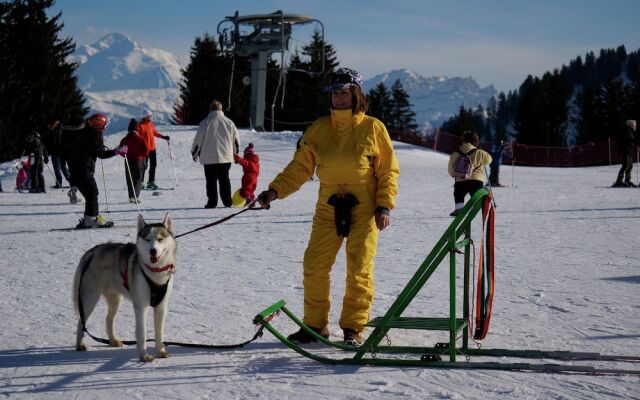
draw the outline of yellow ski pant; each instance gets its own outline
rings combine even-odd
[[[321,186],[310,238],[304,257],[303,265],[304,307],[304,323],[312,327],[322,328],[328,325],[330,308],[330,273],[338,252],[346,238],[346,286],[339,325],[342,329],[351,328],[361,332],[368,321],[374,292],[374,279],[373,272],[378,236],[378,230],[375,224],[374,211],[375,184],[348,187]],[[353,193],[360,203],[352,209],[350,234],[345,238],[337,235],[334,217],[334,208],[326,202],[333,193]]]

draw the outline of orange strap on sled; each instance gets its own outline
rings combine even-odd
[[[481,340],[485,338],[489,328],[494,290],[494,231],[495,209],[492,202],[492,195],[485,197],[483,205],[483,234],[480,249],[478,268],[476,299],[475,316],[475,330],[473,336],[474,339]]]

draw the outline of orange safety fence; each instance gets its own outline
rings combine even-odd
[[[620,163],[621,158],[618,152],[618,143],[612,139],[607,142],[599,142],[563,147],[554,147],[520,144],[516,142],[504,141],[504,150],[503,163],[509,164],[548,167],[575,167],[605,165]],[[451,154],[457,149],[460,143],[460,137],[436,129],[435,134],[430,136],[422,136],[414,134],[401,132],[390,132],[392,139],[432,149],[436,151]],[[491,153],[494,142],[481,142],[479,147]]]

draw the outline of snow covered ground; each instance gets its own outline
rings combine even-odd
[[[50,229],[73,226],[82,214],[83,205],[70,205],[65,191],[50,189],[47,194],[12,193],[15,174],[10,163],[1,164],[4,193],[0,193],[0,396],[13,399],[112,399],[116,398],[173,399],[382,399],[427,398],[450,399],[571,399],[640,398],[640,381],[637,376],[594,376],[485,371],[463,371],[389,367],[326,366],[302,357],[282,345],[269,333],[242,350],[222,351],[170,347],[173,357],[140,364],[135,346],[115,350],[94,342],[90,352],[74,351],[75,319],[71,298],[72,276],[82,252],[104,241],[135,241],[136,208],[127,201],[122,159],[114,158],[104,161],[108,201],[107,211],[99,162],[96,175],[101,192],[101,212],[116,222],[115,229],[61,232]],[[526,168],[502,167],[502,182],[516,187],[496,188],[496,291],[490,331],[483,348],[554,349],[640,355],[640,245],[640,189],[609,189],[619,166],[572,169]],[[254,335],[253,316],[281,298],[300,316],[303,292],[301,260],[309,234],[318,183],[312,180],[297,193],[284,201],[274,202],[270,211],[249,211],[218,226],[180,238],[174,290],[166,327],[166,339],[170,341],[232,345]],[[400,192],[390,228],[381,234],[376,265],[376,293],[371,317],[383,315],[451,221],[452,181],[446,174],[447,156],[402,143],[395,143],[401,169]],[[190,159],[189,150],[195,131],[184,127],[159,127],[171,137],[178,183],[175,190],[142,193],[142,213],[147,220],[159,222],[167,211],[173,216],[177,234],[229,215],[234,209],[203,209],[206,200],[202,167]],[[261,159],[260,190],[288,163],[300,133],[261,134],[241,131],[243,146],[252,141]],[[438,270],[406,312],[406,316],[441,316],[447,312],[447,267]],[[344,285],[344,255],[340,254],[332,275],[332,336],[342,338],[337,322]],[[433,345],[443,334],[395,330],[390,335],[393,344]],[[159,141],[158,184],[167,188],[176,186],[165,141]],[[118,320],[117,331],[124,340],[134,338],[133,310],[126,302]],[[93,334],[104,337],[105,307],[101,304],[87,324]],[[292,323],[279,316],[274,322],[285,334],[295,330]],[[240,187],[241,167],[232,167],[233,186]],[[109,145],[116,145],[122,133],[107,137]],[[615,367],[639,369],[638,364],[619,364]],[[44,171],[49,186],[52,181],[49,171]]]

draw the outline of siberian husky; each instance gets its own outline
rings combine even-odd
[[[76,350],[85,352],[89,348],[84,339],[84,327],[101,296],[105,298],[108,308],[106,322],[106,328],[110,346],[121,347],[123,342],[115,335],[114,324],[123,296],[131,300],[134,308],[136,325],[135,332],[140,361],[149,362],[155,358],[147,353],[146,334],[146,313],[149,306],[154,308],[155,344],[157,357],[165,358],[170,356],[163,345],[163,333],[168,304],[173,284],[172,276],[175,271],[174,263],[177,245],[172,233],[172,221],[168,213],[162,223],[147,224],[141,216],[138,217],[136,243],[107,243],[98,245],[87,251],[82,257],[75,272],[73,288],[73,300],[79,316],[76,340]]]

